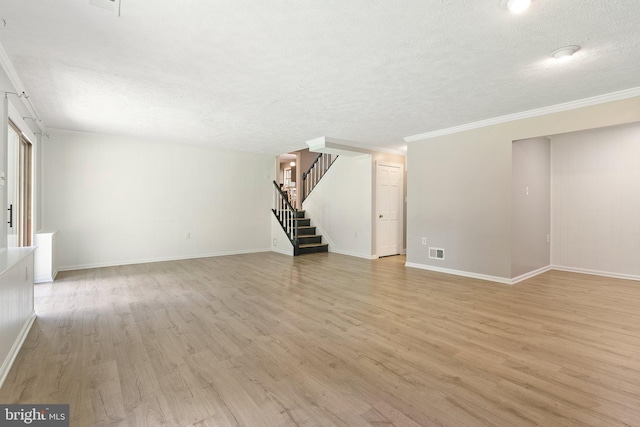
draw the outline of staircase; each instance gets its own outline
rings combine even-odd
[[[293,246],[294,250],[294,256],[305,254],[324,252],[328,252],[328,244],[322,244],[322,236],[316,233],[316,227],[310,225],[310,219],[305,217],[305,211],[294,208],[291,204],[288,197],[281,189],[277,183],[273,180],[274,188],[274,206],[272,210]],[[315,187],[336,159],[337,155],[321,153],[318,156],[310,167],[308,171],[302,174],[303,179],[302,186],[302,201],[304,201]]]
[[[296,246],[294,243],[294,255],[298,255],[322,252],[328,252],[328,244],[322,244],[322,235],[316,234],[316,227],[310,225],[310,219],[305,217],[305,211],[300,210],[296,212],[295,222],[297,229],[298,242]]]
[[[290,203],[286,194],[284,194],[277,183],[273,180],[274,188],[274,207],[272,211],[288,237],[294,249],[294,256],[313,253],[324,252],[328,252],[328,244],[323,244],[321,235],[316,234],[316,227],[310,225],[310,219],[305,217],[305,212],[301,210],[296,210]]]

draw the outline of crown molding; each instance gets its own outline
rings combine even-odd
[[[0,41],[0,65],[9,79],[12,86],[16,93],[21,93],[26,92],[23,84],[6,50]],[[40,117],[31,102],[20,97],[20,100],[32,117],[38,118]],[[36,122],[36,124],[42,132],[46,131],[42,122]]]
[[[404,137],[405,142],[413,142],[475,129],[504,123],[556,113],[577,109],[640,96],[640,87],[624,90],[568,102],[540,108],[493,118],[470,123],[420,134]]]

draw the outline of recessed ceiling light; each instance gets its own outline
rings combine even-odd
[[[530,7],[531,0],[501,0],[501,7],[506,8],[513,13],[520,13],[524,11]]]
[[[580,46],[574,45],[569,45],[571,46],[566,46],[558,49],[552,52],[550,55],[557,60],[564,60],[568,59],[574,54],[581,49]]]

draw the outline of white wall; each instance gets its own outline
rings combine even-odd
[[[312,224],[318,226],[318,233],[323,234],[324,242],[329,244],[329,251],[360,257],[370,258],[372,254],[372,178],[371,155],[366,154],[356,157],[339,156],[329,170],[323,177],[305,201],[303,207],[307,212],[307,216],[312,219]]]
[[[561,267],[640,277],[640,122],[628,125],[552,136],[552,191],[553,228],[552,264]]]
[[[207,149],[187,144],[171,144],[112,136],[58,131],[51,132],[51,138],[43,143],[43,194],[44,228],[57,231],[58,262],[60,270],[87,267],[179,258],[270,250],[270,224],[273,171],[273,155]]]
[[[514,141],[512,145],[512,225],[511,229],[512,249],[512,266],[511,277],[515,278],[550,266],[550,244],[547,240],[551,228],[550,191],[550,139],[543,137],[530,139]]]

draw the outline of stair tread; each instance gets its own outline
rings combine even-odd
[[[309,244],[300,244],[299,247],[300,248],[320,247],[324,246],[328,246],[328,244],[324,243],[311,243]]]
[[[314,226],[298,226],[299,229],[312,228],[317,228]]]
[[[315,234],[311,234],[309,235],[299,235],[298,238],[315,238],[322,237],[322,235]]]

